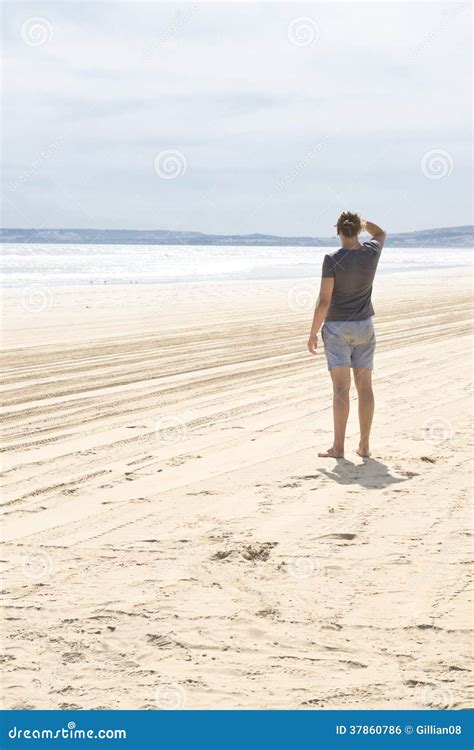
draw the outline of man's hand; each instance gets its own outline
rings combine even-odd
[[[310,353],[315,354],[316,354],[318,339],[317,334],[311,334],[308,340],[308,349]]]

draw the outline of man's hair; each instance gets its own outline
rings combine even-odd
[[[359,214],[348,211],[344,211],[339,217],[337,223],[337,230],[338,234],[342,234],[347,237],[354,237],[358,235],[362,228],[361,218],[360,218]]]

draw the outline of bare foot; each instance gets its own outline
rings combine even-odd
[[[356,452],[359,456],[367,458],[371,456],[371,453],[368,446],[362,446],[360,445]]]
[[[326,451],[324,452],[319,452],[318,455],[320,457],[325,457],[342,458],[344,457],[344,453],[338,450],[336,450],[333,446]]]

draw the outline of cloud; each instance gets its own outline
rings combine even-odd
[[[5,77],[3,150],[6,155],[5,183],[15,183],[48,145],[60,138],[60,146],[9,199],[3,215],[5,226],[90,226],[193,229],[197,231],[326,234],[342,200],[383,222],[388,217],[399,231],[442,224],[463,224],[469,220],[469,22],[470,8],[458,3],[342,3],[323,4],[275,3],[118,3],[85,1],[80,3],[5,3],[4,8]],[[448,179],[428,184],[419,167],[424,154],[437,147],[450,153],[454,166]],[[177,180],[160,180],[153,167],[156,154],[165,149],[181,150],[187,161],[187,172]],[[52,32],[43,44],[25,38],[24,23],[30,18],[45,19]],[[309,19],[316,30],[308,44],[303,34],[292,42],[296,19]],[[285,178],[323,140],[326,146],[290,182]],[[283,181],[280,193],[274,186]]]

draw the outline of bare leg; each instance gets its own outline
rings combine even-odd
[[[370,457],[369,443],[370,433],[374,411],[374,397],[372,387],[372,371],[369,369],[364,369],[354,368],[354,379],[358,394],[358,408],[360,428],[360,439],[359,448],[356,452],[363,457]]]
[[[326,451],[318,454],[321,457],[331,457],[342,458],[344,455],[344,445],[346,425],[349,413],[349,393],[351,381],[349,366],[342,366],[331,369],[330,372],[333,384],[333,406],[334,428],[334,442],[332,447]]]

